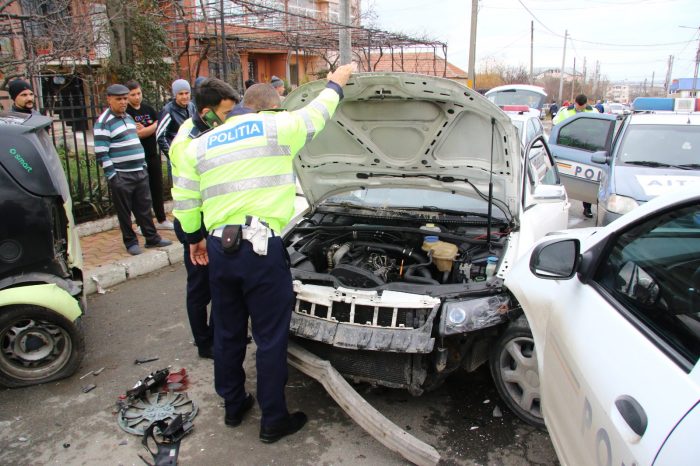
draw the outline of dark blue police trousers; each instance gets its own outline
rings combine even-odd
[[[190,253],[186,235],[182,229],[180,222],[175,218],[174,225],[175,234],[183,246],[184,254],[183,260],[186,268],[187,276],[186,309],[195,344],[200,348],[209,349],[213,343],[213,323],[212,319],[208,317],[207,307],[211,299],[209,287],[209,270],[207,266],[199,266],[192,263],[190,259]]]
[[[207,245],[214,326],[215,386],[217,393],[225,400],[226,413],[230,415],[237,413],[245,399],[245,375],[243,364],[246,352],[248,318],[252,326],[252,335],[256,344],[257,396],[262,413],[261,426],[266,427],[289,416],[284,393],[288,375],[287,358],[288,334],[294,300],[291,274],[287,255],[280,237],[269,238],[267,256],[255,254],[249,241],[242,239],[239,251],[229,254],[224,252],[220,238],[209,236]]]

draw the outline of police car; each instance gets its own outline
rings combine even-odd
[[[539,243],[506,274],[505,284],[522,306],[534,339],[529,359],[521,359],[512,374],[527,373],[518,384],[524,392],[530,386],[540,387],[543,415],[553,444],[562,465],[696,465],[700,458],[700,367],[700,186],[696,184],[656,198],[605,227],[572,230],[550,236]]]
[[[557,160],[558,167],[569,196],[598,206],[597,225],[605,225],[654,197],[686,185],[700,182],[700,160],[697,155],[700,148],[700,112],[644,111],[643,101],[635,104],[635,113],[625,117],[603,114],[581,113],[553,127],[549,140],[550,147]]]
[[[528,146],[530,142],[534,141],[537,137],[544,135],[544,128],[539,117],[534,116],[529,112],[529,108],[525,105],[505,105],[500,107],[509,117],[518,131],[521,142],[524,148]]]

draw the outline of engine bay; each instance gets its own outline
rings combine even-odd
[[[299,223],[285,238],[285,245],[290,256],[292,270],[328,275],[341,285],[354,288],[373,288],[396,282],[426,285],[448,285],[478,282],[484,282],[494,274],[509,232],[509,227],[504,222],[491,226],[491,242],[487,241],[487,219],[469,220],[446,220],[438,217],[435,221],[398,219],[396,215],[383,217],[330,212],[318,212]]]

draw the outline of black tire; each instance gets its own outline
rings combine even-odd
[[[516,321],[512,322],[498,339],[492,348],[490,359],[490,369],[496,387],[502,399],[509,409],[524,421],[539,428],[545,428],[541,410],[540,388],[536,354],[533,337],[525,319],[522,317]]]
[[[16,305],[0,309],[0,385],[11,388],[16,388],[49,382],[70,376],[78,369],[84,354],[84,341],[79,322],[74,323],[54,311],[39,306],[27,305]]]

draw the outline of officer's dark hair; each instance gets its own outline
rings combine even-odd
[[[253,85],[247,89],[244,95],[243,105],[257,112],[261,110],[277,108],[280,106],[280,100],[279,95],[273,86],[267,83],[259,83]]]
[[[580,106],[586,105],[586,104],[588,100],[587,96],[583,94],[580,94],[576,96],[575,100],[576,104],[577,104]]]
[[[222,100],[232,100],[237,104],[241,101],[240,96],[236,90],[226,82],[216,78],[207,78],[195,88],[195,99],[197,111],[200,112],[205,108],[213,109],[219,106]]]
[[[130,91],[141,88],[141,86],[139,82],[135,80],[130,80],[126,82],[125,85]]]

